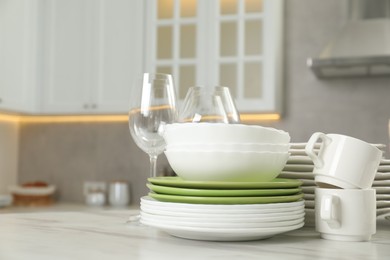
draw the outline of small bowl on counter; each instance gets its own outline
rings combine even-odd
[[[56,189],[55,185],[49,185],[43,182],[31,182],[20,185],[14,186],[9,187],[9,190],[12,195],[13,199],[13,206],[47,206],[53,204],[54,200],[53,195]]]

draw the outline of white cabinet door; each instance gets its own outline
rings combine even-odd
[[[64,1],[55,0],[48,1],[45,11],[45,20],[44,50],[45,55],[44,66],[44,111],[51,113],[81,113],[85,114],[106,113],[126,113],[128,108],[129,92],[135,77],[140,71],[142,67],[141,53],[142,41],[142,0],[131,1],[125,0],[70,0]]]
[[[2,0],[0,8],[0,108],[6,110],[11,110],[21,112],[33,112],[37,111],[35,94],[37,90],[36,64],[37,56],[37,40],[35,32],[37,28],[37,1],[31,0]]]
[[[64,1],[54,0],[46,1],[43,7],[43,32],[42,39],[43,75],[43,111],[49,113],[70,113],[83,111],[87,111],[90,105],[91,78],[92,72],[92,46],[93,44],[91,35],[93,27],[92,12],[89,1],[71,0]]]
[[[142,54],[143,32],[142,28],[143,0],[99,0],[97,4],[97,17],[96,21],[97,29],[95,30],[94,41],[93,70],[93,92],[92,101],[96,111],[103,113],[120,113],[127,112],[129,104],[130,94],[130,89],[135,83],[135,77],[141,73],[142,67]]]

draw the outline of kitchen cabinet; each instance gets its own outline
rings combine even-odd
[[[147,70],[174,74],[179,98],[183,100],[189,86],[200,85],[208,87],[219,85],[228,86],[234,96],[239,112],[280,112],[281,108],[282,48],[283,0],[221,0],[217,1],[197,0],[148,0],[146,10],[146,47],[148,51],[145,58]]]
[[[36,111],[36,105],[35,92],[38,88],[37,83],[37,67],[36,69],[37,58],[35,54],[37,46],[37,36],[34,29],[37,27],[36,13],[32,12],[36,6],[37,1],[7,0],[0,1],[0,109],[25,112],[32,111]]]
[[[44,59],[43,94],[43,110],[58,113],[127,113],[130,89],[134,81],[134,77],[141,72],[142,68],[142,0],[131,1],[123,0],[86,0],[70,0],[66,1],[49,1],[45,7],[44,40],[46,55]]]
[[[55,0],[4,0],[0,3],[8,8],[0,8],[1,19],[6,20],[6,25],[2,25],[0,33],[7,37],[1,37],[0,44],[0,52],[6,59],[0,62],[1,70],[7,72],[0,75],[0,94],[3,106],[1,108],[26,112],[49,114],[78,114],[127,113],[130,89],[134,81],[134,77],[142,71],[142,20],[143,4],[142,0],[69,0],[65,1]]]

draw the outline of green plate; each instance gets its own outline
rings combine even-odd
[[[156,193],[163,194],[171,195],[192,196],[218,197],[233,197],[256,196],[261,196],[284,195],[290,195],[299,193],[302,190],[299,188],[272,189],[202,189],[182,188],[163,186],[151,184],[145,185],[152,191]]]
[[[303,192],[295,195],[277,196],[250,197],[212,197],[190,196],[183,196],[169,195],[163,194],[149,193],[148,195],[153,198],[159,201],[168,202],[188,203],[195,204],[260,204],[273,203],[294,202],[300,200],[303,196]]]
[[[173,187],[190,188],[198,188],[202,189],[206,188],[213,189],[258,189],[281,188],[296,188],[302,185],[301,181],[294,179],[277,178],[271,181],[265,182],[230,182],[208,181],[190,181],[184,180],[179,177],[156,177],[152,178],[148,178],[149,182],[156,185]]]

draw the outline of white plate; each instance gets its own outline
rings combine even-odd
[[[380,200],[378,201],[376,201],[377,208],[390,208],[390,201]]]
[[[183,226],[171,225],[164,225],[160,223],[150,222],[141,219],[140,222],[145,225],[155,227],[164,231],[169,234],[173,236],[184,238],[197,240],[212,241],[243,241],[256,240],[268,238],[276,235],[301,228],[304,224],[304,222],[292,226],[269,228],[203,228]]]
[[[287,161],[287,165],[290,164],[306,164],[313,165],[313,162],[311,158],[307,156],[303,156],[291,155]]]
[[[389,172],[390,170],[390,165],[379,165],[378,170],[378,172]]]
[[[290,143],[290,148],[295,149],[302,149],[304,150],[307,143],[305,142],[301,142],[297,143]],[[321,143],[316,143],[314,146],[314,148],[319,149],[321,145]]]
[[[210,212],[214,211],[219,212],[223,211],[226,212],[235,212],[241,210],[252,210],[277,209],[288,211],[292,207],[300,206],[305,203],[301,200],[301,201],[282,203],[277,203],[255,204],[235,204],[231,205],[225,204],[226,205],[221,204],[215,205],[217,204],[196,204],[186,203],[166,202],[158,201],[148,196],[141,197],[141,204],[148,205],[152,205],[164,207],[173,209],[177,210],[188,209],[196,209],[207,210]]]
[[[23,195],[30,195],[43,196],[53,194],[55,190],[55,186],[51,185],[50,185],[46,187],[29,187],[13,186],[9,187],[10,192],[14,194]]]
[[[316,186],[304,186],[302,187],[301,188],[303,193],[306,194],[306,193],[313,194],[315,193],[315,190]]]
[[[385,186],[390,187],[390,180],[374,180],[373,185],[374,186]]]
[[[389,214],[390,212],[390,208],[380,208],[376,210],[377,214],[377,216],[383,215],[385,214]]]
[[[267,214],[260,215],[255,214],[251,214],[233,215],[233,216],[221,214],[220,215],[200,214],[188,214],[187,216],[173,215],[166,215],[150,213],[141,209],[141,216],[148,218],[154,218],[167,221],[178,221],[193,222],[222,223],[226,224],[235,223],[243,223],[241,222],[250,223],[263,223],[285,221],[299,219],[304,217],[304,209],[296,212],[292,212],[278,215],[278,213],[274,215],[272,214],[267,215]]]
[[[153,216],[143,214],[141,213],[141,220],[151,223],[166,225],[175,225],[185,227],[213,228],[260,228],[281,227],[290,226],[298,224],[304,221],[304,217],[303,216],[299,218],[292,220],[281,221],[267,222],[234,222],[227,223],[221,222],[195,221],[186,221],[179,218],[173,220],[169,220],[158,217],[160,216],[152,215]]]
[[[383,159],[380,161],[380,165],[390,165],[390,159]]]
[[[390,180],[390,172],[377,172],[375,176],[375,180]]]
[[[305,201],[309,200],[313,200],[314,201],[315,199],[315,195],[313,194],[304,194],[304,197],[303,197]]]
[[[305,208],[310,208],[314,209],[315,207],[315,201],[309,200],[305,200]]]
[[[389,200],[390,202],[390,194],[376,194],[376,198],[377,202],[379,200]]]
[[[158,207],[154,206],[141,204],[141,210],[147,213],[158,215],[170,216],[181,217],[187,217],[210,218],[219,218],[222,216],[227,219],[246,218],[262,218],[275,217],[288,216],[300,214],[304,211],[304,204],[296,207],[290,208],[286,208],[289,210],[285,210],[281,208],[275,209],[248,210],[226,211],[213,211],[202,209],[185,209],[181,208],[177,209],[169,208]]]
[[[293,156],[307,156],[307,155],[304,149],[289,149],[289,153]],[[319,150],[318,149],[314,149],[314,152],[317,153],[318,153]]]
[[[375,189],[377,194],[390,194],[390,187],[372,186],[374,187],[371,187]]]
[[[282,178],[297,179],[301,179],[314,180],[314,176],[313,172],[298,172],[286,171],[282,171],[279,175],[278,177]]]
[[[301,172],[313,172],[314,167],[313,165],[297,164],[288,164],[290,165],[286,165],[282,170],[282,172],[284,171]]]

